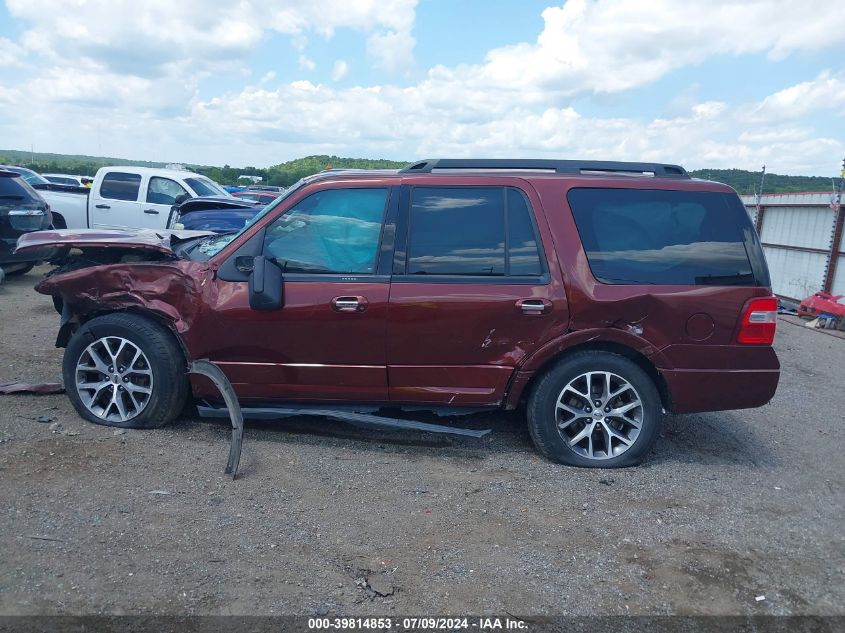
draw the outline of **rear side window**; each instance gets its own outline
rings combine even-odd
[[[749,260],[748,248],[759,248],[746,213],[739,212],[724,193],[623,189],[603,189],[579,188],[570,190],[568,200],[593,274],[599,281],[610,284],[711,285],[765,285],[765,280],[757,278]]]
[[[513,188],[493,187],[414,187],[411,202],[407,273],[413,275],[511,276],[541,275],[542,271],[535,232],[527,201],[521,192]]]
[[[105,176],[101,184],[100,191],[100,196],[104,198],[128,201],[137,201],[141,180],[141,175],[119,172],[109,172]]]

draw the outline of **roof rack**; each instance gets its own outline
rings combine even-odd
[[[655,163],[577,160],[531,159],[426,159],[415,163],[401,170],[400,173],[430,173],[434,171],[460,170],[473,171],[497,170],[506,171],[546,171],[564,174],[588,174],[592,173],[645,176],[690,179],[689,175],[685,169],[678,165]]]

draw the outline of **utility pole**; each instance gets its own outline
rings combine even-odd
[[[830,251],[826,267],[823,288],[823,292],[831,292],[836,273],[837,264],[840,257],[843,241],[843,232],[845,232],[845,211],[841,205],[843,189],[843,184],[845,184],[845,158],[843,160],[838,189],[835,182],[832,182],[833,187],[830,206],[834,215],[834,221],[830,247]]]
[[[761,196],[762,196],[766,167],[767,166],[763,165],[761,175],[759,190],[755,189],[755,203],[756,211],[755,228],[759,236],[760,235],[762,228],[764,209],[761,204]]]

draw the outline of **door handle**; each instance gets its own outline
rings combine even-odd
[[[547,299],[519,299],[515,305],[524,315],[541,315],[550,311],[553,305],[552,302]]]
[[[143,212],[146,214],[155,214],[156,216],[160,212],[154,209],[145,209]]]
[[[102,204],[99,204],[95,205],[95,208],[100,209],[108,209],[112,208],[108,205]]]
[[[331,304],[334,310],[340,312],[361,312],[367,309],[368,303],[367,298],[360,296],[340,296],[332,299]]]

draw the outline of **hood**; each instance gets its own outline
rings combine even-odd
[[[141,229],[102,229],[64,229],[62,230],[38,231],[24,234],[18,239],[16,253],[20,253],[47,247],[98,248],[110,248],[133,249],[173,254],[173,247],[180,242],[188,239],[215,234],[208,231],[163,230]]]

